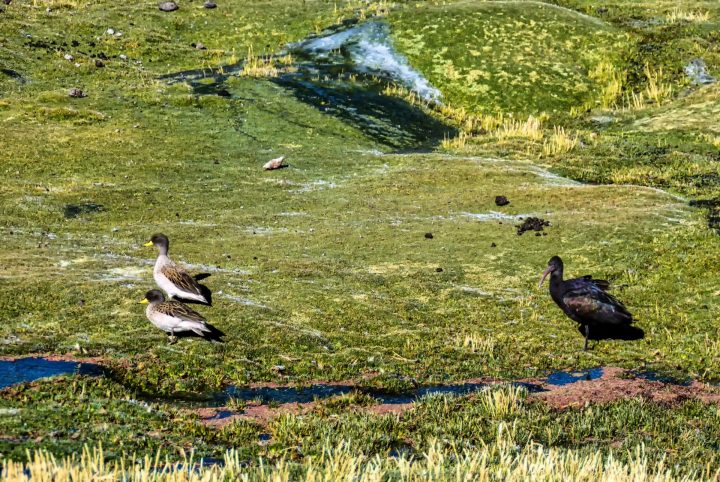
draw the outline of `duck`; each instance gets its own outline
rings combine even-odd
[[[153,325],[165,332],[168,336],[169,344],[174,344],[180,336],[196,336],[212,342],[223,342],[224,333],[207,322],[204,317],[182,302],[172,300],[166,301],[164,293],[156,288],[147,292],[144,297],[139,303],[148,305],[146,309],[146,316]]]
[[[539,288],[550,275],[549,290],[552,299],[563,311],[568,317],[580,325],[580,330],[585,339],[584,350],[588,351],[588,342],[590,338],[597,339],[612,338],[613,331],[618,333],[617,339],[638,339],[632,337],[644,333],[640,330],[628,329],[633,322],[633,316],[621,302],[607,292],[610,286],[609,282],[605,280],[595,279],[590,275],[568,280],[563,279],[564,264],[560,256],[553,256],[549,261],[547,267],[542,274]]]
[[[207,273],[201,273],[193,277],[184,269],[172,261],[168,256],[169,246],[169,238],[161,233],[152,235],[151,240],[144,244],[146,247],[155,246],[159,252],[153,271],[153,277],[158,286],[171,298],[175,298],[187,302],[193,302],[202,304],[212,306],[212,293],[207,287],[198,283],[198,281],[209,276]]]

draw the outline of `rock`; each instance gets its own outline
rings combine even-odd
[[[271,170],[284,168],[289,166],[288,165],[284,163],[285,156],[281,156],[281,157],[276,158],[269,161],[262,166],[266,170]]]
[[[277,373],[281,373],[285,372],[286,368],[284,365],[274,365],[271,370]]]
[[[161,2],[158,7],[161,11],[167,12],[171,12],[179,9],[179,7],[176,3],[172,1],[167,1],[169,2]]]
[[[424,234],[424,237],[427,239],[433,239],[434,237],[432,233],[430,232],[428,232]]]
[[[95,65],[97,68],[101,68],[105,67],[105,66],[104,62],[100,59],[95,59]]]
[[[492,242],[490,246],[491,248],[495,248],[497,246],[495,242]]]
[[[118,57],[122,60],[127,60],[128,57],[126,55],[122,54],[121,53]]]
[[[705,85],[713,83],[717,80],[708,73],[706,64],[703,59],[698,58],[689,62],[684,69],[685,73],[692,81],[695,85]]]
[[[214,9],[217,7],[216,3],[210,0],[204,2],[203,7],[207,9]]]
[[[506,196],[496,196],[495,198],[495,202],[496,206],[504,206],[510,204],[510,202],[507,198]]]
[[[198,42],[194,47],[199,50],[204,50],[207,48],[204,45],[204,44]]]
[[[81,89],[77,88],[73,88],[68,92],[69,97],[76,98],[81,98],[86,97],[86,95]]]
[[[64,57],[65,60],[69,61],[73,61],[74,59],[74,57],[70,54],[65,54]]]
[[[440,273],[444,271],[445,270],[441,267],[437,267],[435,271],[438,273]]]
[[[113,28],[108,28],[106,31],[107,34],[110,35],[114,35],[115,32]]]

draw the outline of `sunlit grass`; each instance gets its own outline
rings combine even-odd
[[[189,482],[232,480],[253,481],[268,480],[279,481],[300,480],[317,482],[322,481],[352,480],[362,482],[393,480],[416,481],[426,480],[441,481],[480,480],[495,481],[557,480],[634,482],[640,480],[652,480],[656,482],[684,481],[715,478],[719,474],[709,469],[701,471],[671,469],[661,460],[654,462],[649,461],[642,445],[632,448],[628,462],[621,461],[612,455],[582,454],[572,450],[547,448],[532,445],[518,448],[513,444],[512,430],[494,443],[472,450],[457,450],[449,453],[438,444],[432,445],[423,453],[415,457],[404,455],[392,458],[373,457],[361,454],[343,445],[326,448],[321,456],[311,457],[299,463],[283,458],[273,461],[262,460],[250,466],[234,449],[227,452],[222,465],[195,467],[199,460],[189,457],[179,462],[169,462],[158,457],[129,458],[116,462],[105,462],[102,448],[85,448],[81,455],[59,459],[44,451],[33,452],[28,463],[5,461],[0,480],[10,482],[53,479],[80,482],[103,480],[181,481]]]

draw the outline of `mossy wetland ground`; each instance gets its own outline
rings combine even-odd
[[[720,380],[720,284],[716,269],[720,246],[720,5],[711,1],[524,1],[329,2],[313,0],[223,1],[207,9],[200,0],[181,1],[176,12],[160,12],[157,3],[72,0],[14,0],[0,3],[0,456],[0,476],[12,480],[51,469],[61,478],[132,477],[296,480],[484,479],[718,479],[720,418],[715,386]],[[157,231],[171,237],[171,256],[195,273],[208,272],[215,306],[197,308],[228,335],[223,345],[185,338],[170,346],[137,303],[153,285],[152,266],[157,252],[142,245]],[[536,284],[548,258],[561,254],[569,275],[607,278],[646,334],[640,341],[602,340],[583,353],[580,333]],[[517,226],[530,216],[550,222],[541,229],[519,235]],[[265,161],[286,155],[286,169],[264,171]],[[505,196],[511,203],[497,207],[495,196]],[[200,457],[216,465],[196,469]]]

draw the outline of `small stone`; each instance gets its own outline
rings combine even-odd
[[[95,59],[95,65],[97,68],[101,68],[105,67],[105,66],[104,62],[100,59]]]
[[[74,59],[74,57],[70,54],[65,54],[64,57],[65,60],[69,61],[73,61]]]
[[[81,98],[86,97],[86,95],[81,89],[77,88],[73,88],[68,92],[69,97],[77,98]]]
[[[432,233],[430,232],[428,232],[424,234],[424,237],[427,239],[433,239],[434,237]]]
[[[217,7],[216,3],[210,0],[206,1],[205,1],[203,5],[205,9],[214,9]]]
[[[495,198],[495,202],[496,206],[504,206],[510,204],[510,202],[507,198],[506,196],[496,196]]]
[[[106,31],[107,34],[110,35],[114,35],[115,32],[113,28],[108,28]]]
[[[445,270],[441,267],[437,267],[435,271],[438,273],[440,273],[444,271]]]
[[[492,242],[490,246],[492,248],[498,247],[497,246],[495,242],[494,242]]]
[[[288,165],[284,163],[285,156],[281,156],[281,157],[276,158],[269,161],[263,165],[263,169],[268,170],[273,170],[288,167]]]
[[[158,6],[161,11],[167,12],[171,12],[179,9],[179,7],[175,2],[171,1],[167,2],[161,2]]]
[[[272,367],[272,371],[276,372],[277,373],[281,373],[285,371],[286,369],[287,368],[283,365],[276,365]]]
[[[128,57],[126,55],[122,54],[121,53],[118,57],[122,60],[127,60]]]
[[[207,48],[201,43],[197,43],[195,46],[196,49],[200,50],[204,50]]]

